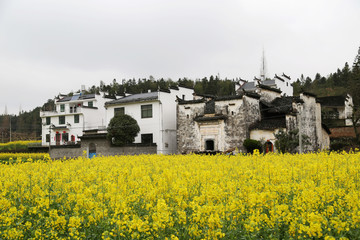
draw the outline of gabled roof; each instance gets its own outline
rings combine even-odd
[[[279,89],[275,88],[274,88],[267,85],[259,84],[258,87],[263,89],[268,90],[279,93],[283,92]]]
[[[76,101],[80,100],[91,99],[95,98],[95,94],[75,94],[77,95],[70,96],[66,96],[57,101],[58,102]]]
[[[255,82],[246,82],[239,88],[246,90],[251,90],[255,89]]]
[[[345,95],[338,95],[340,96],[335,96],[319,97],[318,100],[321,104],[323,106],[344,106],[347,96]]]
[[[285,116],[281,116],[283,117],[274,118],[264,119],[255,123],[250,126],[250,130],[258,129],[261,130],[272,130],[280,128],[286,128],[286,123]]]
[[[158,99],[158,92],[148,92],[150,93],[145,93],[130,95],[116,100],[110,101],[105,103],[105,105],[114,105],[127,103],[136,102],[142,102],[156,100]]]

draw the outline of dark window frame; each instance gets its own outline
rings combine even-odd
[[[61,104],[60,107],[60,112],[65,112],[65,104]]]
[[[153,142],[153,135],[152,133],[149,133],[145,134],[141,134],[141,143],[144,144],[152,144]]]
[[[65,119],[66,121],[65,116],[59,116],[59,125],[64,124],[65,124]]]
[[[141,118],[152,118],[153,116],[152,112],[153,112],[152,104],[148,104],[144,105],[141,105]]]
[[[125,114],[125,107],[117,107],[119,108],[114,108],[114,116],[123,115]]]
[[[80,116],[81,115],[77,114],[75,115],[74,116],[74,123],[79,123],[80,121]]]
[[[50,125],[51,123],[51,117],[46,117],[46,125]]]
[[[89,101],[88,103],[88,107],[94,107],[94,105],[93,101]]]

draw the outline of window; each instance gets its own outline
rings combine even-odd
[[[141,118],[152,118],[152,105],[150,104],[148,105],[141,105]]]
[[[46,125],[50,125],[51,121],[51,118],[50,117],[46,117]]]
[[[153,143],[153,134],[141,134],[141,143],[148,144]]]
[[[46,142],[50,142],[50,134],[46,134]]]
[[[74,123],[79,123],[79,115],[74,115]]]
[[[65,124],[65,116],[59,116],[59,124]]]
[[[123,115],[125,114],[124,107],[118,107],[120,108],[115,108],[114,111],[114,116]]]
[[[62,104],[60,106],[60,112],[65,112],[65,106],[66,105]]]
[[[88,107],[93,107],[93,101],[89,101],[88,103]]]
[[[64,143],[67,143],[68,142],[69,134],[67,133],[62,133],[62,139]]]

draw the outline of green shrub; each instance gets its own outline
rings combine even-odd
[[[251,139],[246,139],[243,143],[243,145],[246,149],[248,153],[253,153],[255,149],[258,149],[261,154],[263,151],[263,147],[260,141],[255,140]]]

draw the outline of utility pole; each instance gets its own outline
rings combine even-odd
[[[299,103],[298,107],[298,111],[299,125],[299,134],[298,132],[299,136],[299,153],[301,154],[303,153],[302,140],[302,119],[300,110],[301,106]]]
[[[12,141],[11,134],[12,136],[11,129],[11,115],[9,115],[10,123],[10,142]]]

